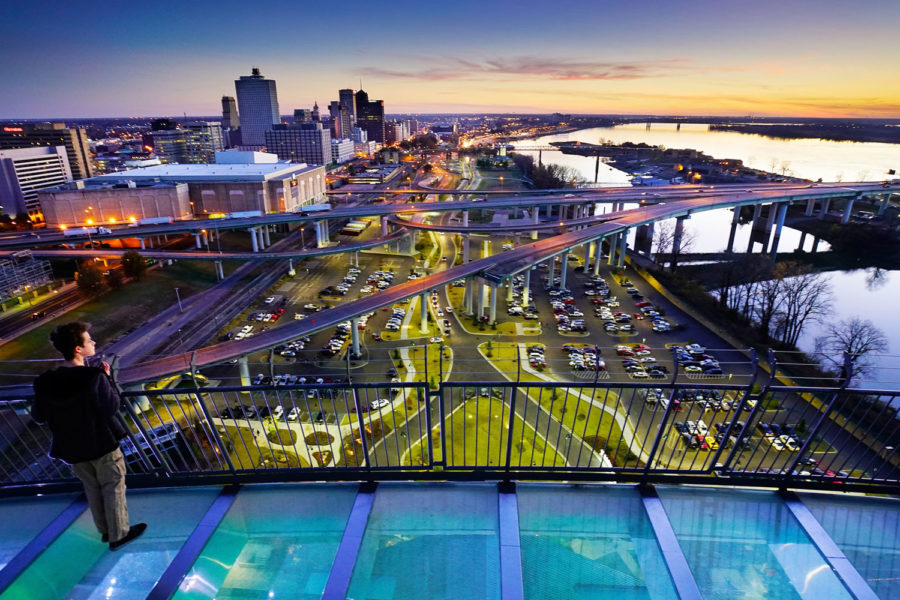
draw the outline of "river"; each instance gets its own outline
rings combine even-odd
[[[900,170],[900,145],[864,142],[840,142],[815,139],[784,140],[728,131],[714,131],[704,124],[687,124],[651,123],[649,127],[642,123],[605,128],[593,128],[517,142],[518,145],[547,145],[553,141],[577,141],[596,143],[606,140],[616,143],[630,142],[664,146],[668,148],[694,148],[716,158],[737,158],[750,167],[812,180],[837,181],[875,181],[891,177],[889,169]],[[825,321],[832,322],[857,316],[870,320],[886,334],[891,348],[900,348],[900,313],[891,308],[900,294],[900,272],[861,269],[828,274],[835,299]],[[686,223],[686,229],[694,239],[690,252],[721,251],[727,243],[731,211],[711,211],[693,215]],[[887,355],[876,359],[876,368],[857,384],[900,390],[900,356],[890,356],[890,348]],[[544,162],[573,168],[589,181],[594,179],[595,158],[544,151],[542,158]],[[601,164],[598,183],[611,186],[629,185],[631,175]],[[800,338],[800,348],[811,353],[815,347],[815,338],[823,334],[823,323],[810,323]],[[779,246],[784,249],[795,249],[801,237],[798,231],[786,227]],[[735,250],[746,250],[750,232],[750,224],[738,227]],[[805,250],[811,250],[812,238],[807,236]],[[828,244],[820,243],[818,249],[827,250]]]

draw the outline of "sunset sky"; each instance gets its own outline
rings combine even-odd
[[[282,114],[318,103],[324,111],[340,87],[363,88],[374,98],[384,100],[387,112],[540,112],[705,115],[900,117],[900,1],[767,0],[658,2],[437,0],[310,3],[300,1],[108,3],[3,1],[0,11],[0,119],[220,114],[220,96],[234,94],[234,79],[256,66],[276,81]]]

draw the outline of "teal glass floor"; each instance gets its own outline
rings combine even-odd
[[[525,600],[553,599],[558,598],[637,600],[677,600],[677,595],[638,491],[633,487],[599,486],[572,488],[568,486],[520,485],[517,492]]]
[[[347,598],[373,600],[410,600],[448,598],[495,600],[500,599],[498,497],[496,487],[487,485],[421,484],[382,484],[378,488],[354,568]]]
[[[657,486],[658,499],[627,485],[518,484],[515,494],[499,496],[496,484],[382,483],[371,493],[360,492],[356,484],[309,484],[247,485],[232,493],[217,487],[128,490],[131,519],[150,523],[145,535],[118,552],[110,552],[94,528],[88,510],[77,516],[69,508],[76,497],[72,494],[0,500],[0,578],[1,600],[114,599],[146,598],[153,589],[159,598],[200,599],[319,599],[327,590],[329,600],[548,599],[673,600],[696,586],[704,600],[845,600],[854,586],[867,583],[881,600],[900,600],[900,499],[806,492],[790,506],[773,492],[703,487]],[[829,535],[863,579],[842,567],[848,582],[841,582],[817,544],[827,547]],[[61,533],[28,564],[35,538],[59,525]]]
[[[129,491],[127,497],[131,523],[146,522],[150,525],[144,535],[117,552],[110,552],[107,545],[102,542],[87,509],[0,595],[0,600],[112,599],[117,600],[145,598],[204,515],[219,492],[219,488],[184,488],[147,491]]]
[[[241,491],[181,584],[174,598],[181,599],[210,598],[283,598],[299,600],[313,600],[321,597],[357,493],[357,485],[268,485],[248,488]]]
[[[9,561],[14,557],[37,535],[57,517],[77,498],[77,494],[62,494],[33,498],[11,498],[0,501],[0,556],[0,569],[6,566]]]
[[[706,600],[766,599],[771,600],[850,600],[851,596],[815,546],[806,535],[782,500],[774,492],[725,489],[678,488],[663,486],[656,489],[701,592]]]
[[[900,600],[900,500],[888,498],[849,496],[837,496],[833,494],[814,494],[801,494],[802,500],[844,554],[866,580],[881,600]]]

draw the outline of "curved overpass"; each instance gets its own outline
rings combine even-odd
[[[761,193],[773,191],[787,193],[809,189],[805,186],[796,184],[765,184],[756,186],[741,185],[703,186],[670,185],[641,188],[609,188],[576,194],[574,190],[567,190],[564,196],[550,196],[531,193],[516,196],[514,192],[503,192],[508,197],[481,201],[461,201],[371,204],[357,207],[338,207],[327,211],[302,213],[274,213],[261,216],[230,219],[196,219],[164,224],[115,228],[110,234],[66,235],[43,231],[12,239],[0,240],[0,248],[14,249],[29,248],[39,245],[49,245],[181,234],[198,234],[203,230],[234,229],[246,229],[264,225],[313,222],[324,220],[392,216],[408,213],[443,212],[476,209],[509,209],[607,202],[638,202],[649,199],[657,201],[691,198],[701,191],[705,194],[718,196],[730,194],[747,189],[757,190]],[[844,187],[835,188],[822,184],[817,190],[836,189],[843,191],[826,197],[853,194]],[[462,194],[471,195],[477,192],[469,191]]]
[[[684,216],[696,212],[763,203],[787,203],[825,197],[852,196],[883,191],[880,184],[861,184],[852,186],[822,186],[811,189],[807,188],[775,189],[708,196],[702,195],[679,203],[663,203],[625,212],[619,218],[578,231],[571,231],[547,239],[536,241],[496,255],[453,267],[426,277],[390,287],[379,293],[317,313],[314,317],[276,327],[240,341],[231,341],[126,367],[119,371],[118,378],[124,383],[136,383],[159,378],[182,370],[212,365],[237,357],[269,349],[286,341],[333,327],[344,321],[429,291],[461,278],[477,275],[498,282],[549,258],[562,254],[579,245],[641,225],[659,220]]]

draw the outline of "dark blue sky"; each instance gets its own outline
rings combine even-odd
[[[818,1],[694,2],[517,1],[391,2],[200,2],[119,3],[5,2],[0,8],[0,118],[72,117],[218,113],[220,95],[234,95],[233,79],[257,66],[277,81],[281,112],[309,106],[316,100],[324,107],[340,87],[358,87],[360,78],[372,97],[385,99],[387,111],[534,112],[722,114],[776,114],[846,116],[900,116],[900,44],[895,29],[900,20],[900,2],[884,0],[857,2]]]

